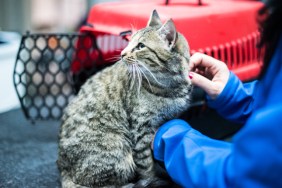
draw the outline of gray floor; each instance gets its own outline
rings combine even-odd
[[[49,121],[41,122],[37,122],[33,125],[25,119],[21,110],[17,109],[0,114],[0,187],[15,188],[19,187],[20,188],[37,188],[44,187],[53,188],[60,187],[58,170],[56,165],[57,153],[57,137],[59,129],[59,122]]]

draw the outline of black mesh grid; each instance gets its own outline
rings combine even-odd
[[[32,34],[27,33],[22,38],[15,65],[13,77],[14,79],[14,84],[17,94],[26,117],[31,120],[60,119],[63,110],[79,88],[89,76],[100,70],[104,67],[103,62],[102,55],[97,46],[95,36],[90,34],[82,34],[78,33],[70,34]],[[100,66],[95,65],[100,64]]]

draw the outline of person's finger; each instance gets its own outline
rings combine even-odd
[[[190,58],[189,67],[191,71],[192,69],[192,71],[197,68],[202,67],[206,68],[207,67],[212,67],[216,65],[220,62],[222,62],[218,60],[213,58],[213,57],[200,53],[196,52],[198,53],[193,54]]]
[[[199,74],[194,72],[190,72],[189,75],[189,77],[193,85],[197,86],[204,90],[212,99],[215,99],[218,95],[219,93],[215,83],[203,76]]]

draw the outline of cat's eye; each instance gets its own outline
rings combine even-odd
[[[141,49],[145,47],[146,46],[142,43],[138,43],[137,48],[137,49]]]

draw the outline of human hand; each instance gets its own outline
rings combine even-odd
[[[196,53],[191,56],[189,65],[190,69],[189,77],[191,80],[192,84],[201,88],[212,98],[210,99],[216,99],[216,98],[223,90],[229,78],[229,74],[230,74],[229,70],[225,63],[222,62],[207,55],[200,53]]]

